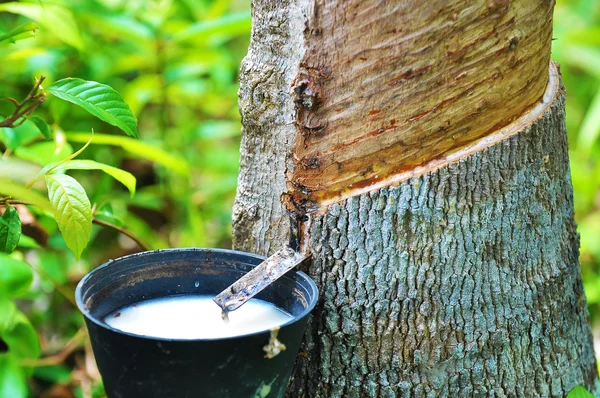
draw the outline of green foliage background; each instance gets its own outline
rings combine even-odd
[[[251,23],[249,1],[149,0],[57,0],[50,2],[0,2],[0,35],[27,22],[33,22],[39,26],[36,37],[0,44],[0,97],[11,97],[20,101],[32,89],[34,77],[46,76],[44,88],[66,76],[96,81],[110,86],[120,93],[138,119],[139,140],[127,137],[118,129],[91,116],[84,110],[50,96],[34,113],[50,124],[52,140],[44,140],[33,123],[28,122],[17,128],[0,128],[0,177],[28,183],[47,163],[59,161],[82,147],[94,130],[93,143],[77,158],[94,160],[130,171],[137,179],[137,192],[132,198],[126,188],[105,173],[74,170],[69,172],[86,190],[98,218],[126,228],[152,249],[168,247],[230,247],[231,209],[236,188],[239,152],[240,119],[237,106],[238,68],[248,46]],[[109,259],[140,250],[135,242],[114,230],[94,225],[90,242],[78,261],[67,247],[54,219],[34,209],[33,221],[22,218],[24,235],[10,257],[0,256],[0,273],[16,261],[14,283],[28,283],[26,272],[21,268],[25,261],[33,268],[35,276],[30,288],[10,297],[27,316],[40,339],[39,349],[34,336],[21,342],[35,352],[17,355],[5,332],[2,337],[10,348],[9,353],[0,345],[0,398],[15,398],[53,393],[63,396],[102,396],[98,375],[90,364],[82,320],[72,303],[75,284],[86,272]],[[9,101],[0,101],[0,115],[9,115],[15,107]]]
[[[600,322],[600,90],[600,2],[593,0],[562,0],[557,3],[555,11],[552,58],[560,64],[564,82],[567,92],[567,128],[569,136],[571,169],[574,190],[575,214],[581,239],[580,259],[586,294],[594,323]]]
[[[132,173],[137,179],[137,192],[132,198],[125,187],[103,172],[69,171],[86,190],[98,218],[126,228],[153,249],[167,247],[230,247],[231,212],[238,171],[240,120],[237,105],[238,67],[247,49],[251,24],[249,0],[57,0],[27,3],[0,2],[0,35],[31,21],[40,26],[35,38],[25,31],[14,44],[0,44],[0,97],[23,98],[31,89],[34,77],[46,76],[45,87],[62,78],[75,77],[110,85],[123,96],[138,120],[139,141],[124,135],[117,128],[92,117],[82,109],[50,97],[34,113],[50,124],[51,140],[46,140],[30,121],[20,127],[0,129],[0,181],[5,178],[26,182],[36,175],[41,167],[69,156],[89,140],[92,128],[95,132],[93,141],[80,157],[115,166]],[[10,268],[15,288],[4,307],[0,293],[0,307],[9,308],[15,303],[28,318],[16,318],[12,334],[19,335],[17,347],[23,355],[7,354],[0,343],[0,397],[53,396],[102,397],[102,389],[85,338],[82,319],[72,303],[74,287],[83,274],[107,260],[139,250],[134,241],[114,230],[94,225],[90,242],[79,260],[68,249],[53,217],[33,210],[32,220],[22,217],[24,235],[12,255],[0,255],[0,267]],[[583,277],[593,322],[600,323],[600,3],[594,0],[557,1],[552,59],[560,63],[568,95],[567,114],[577,221],[581,235],[581,261]],[[29,274],[21,268],[26,262],[35,271],[31,287],[22,292],[17,287],[30,283]],[[9,115],[14,107],[9,101],[0,101],[0,115]],[[4,317],[0,313],[0,332]]]

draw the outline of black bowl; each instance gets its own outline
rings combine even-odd
[[[265,258],[252,254],[222,249],[197,249],[190,248],[152,251],[126,256],[107,263],[92,271],[81,280],[76,289],[76,301],[85,318],[96,360],[109,398],[245,397],[283,397],[291,374],[310,312],[317,302],[318,292],[316,285],[305,273],[292,270],[261,292],[256,297],[271,303],[291,314],[294,318],[280,327],[276,338],[288,348],[271,359],[265,357],[264,346],[268,344],[271,334],[270,330],[221,339],[169,339],[136,335],[112,328],[103,321],[106,316],[118,309],[144,300],[181,294],[216,295],[261,262]]]

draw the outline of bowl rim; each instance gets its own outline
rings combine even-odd
[[[290,278],[290,272],[303,280],[308,285],[308,292],[313,299],[309,301],[308,305],[302,312],[297,315],[293,315],[290,320],[276,327],[255,332],[220,338],[196,338],[192,339],[180,338],[170,338],[150,336],[127,332],[110,326],[105,322],[92,314],[83,301],[83,287],[88,280],[92,278],[98,273],[109,267],[124,261],[130,261],[138,258],[151,257],[168,252],[179,252],[201,253],[209,251],[213,253],[230,254],[252,258],[262,261],[267,257],[252,253],[228,249],[187,247],[188,248],[176,248],[160,249],[135,253],[116,258],[108,261],[95,268],[89,272],[79,281],[75,290],[75,300],[79,311],[83,314],[86,319],[103,328],[113,332],[137,338],[160,341],[179,342],[220,341],[238,339],[261,334],[269,333],[273,330],[280,329],[297,322],[308,316],[315,307],[319,298],[319,290],[314,281],[305,273],[299,270],[291,270],[280,278]],[[257,265],[247,264],[254,267]]]

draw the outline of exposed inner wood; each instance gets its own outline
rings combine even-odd
[[[329,206],[323,214],[314,216],[309,234],[313,260],[307,271],[319,286],[320,299],[309,321],[302,353],[297,360],[289,398],[436,397],[563,397],[578,384],[592,390],[598,376],[592,336],[578,262],[578,236],[573,216],[573,194],[570,176],[564,114],[564,91],[560,85],[552,103],[542,115],[515,135],[436,170]]]
[[[540,104],[546,91],[556,89],[556,82],[549,85],[548,65],[552,33],[553,2],[545,0],[453,1],[431,0],[421,7],[405,1],[388,3],[372,0],[354,0],[342,3],[316,0],[312,15],[307,16],[305,39],[306,48],[298,76],[293,84],[296,108],[296,140],[292,155],[293,167],[288,168],[286,205],[290,209],[311,212],[348,197],[395,183],[429,171],[490,145],[522,129],[525,123],[530,123],[546,108]]]

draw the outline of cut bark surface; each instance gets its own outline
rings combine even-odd
[[[487,1],[443,0],[388,2],[377,0],[328,1],[315,0],[307,20],[304,35],[305,52],[292,88],[295,96],[297,133],[292,156],[295,168],[288,170],[288,191],[292,207],[308,211],[356,194],[355,190],[380,184],[392,176],[426,166],[431,160],[443,158],[512,122],[540,100],[547,86],[552,28],[553,1],[543,0],[509,1]]]
[[[492,1],[430,0],[423,2],[384,2],[373,0],[333,1],[312,0],[262,0],[253,2],[253,27],[249,51],[241,66],[239,100],[243,129],[237,199],[233,209],[234,245],[254,246],[272,253],[279,248],[270,242],[289,239],[289,210],[302,214],[317,212],[345,198],[394,184],[462,156],[462,152],[532,110],[539,103],[547,86],[552,27],[553,1],[543,0]]]
[[[322,295],[306,336],[305,354],[299,356],[290,397],[466,397],[475,396],[514,397],[563,397],[577,384],[593,388],[597,373],[589,318],[578,265],[578,237],[573,216],[573,203],[564,119],[564,94],[561,90],[551,108],[538,120],[518,134],[449,165],[399,184],[347,199],[328,208],[325,214],[314,218],[309,234],[313,260],[309,273],[318,283]]]

